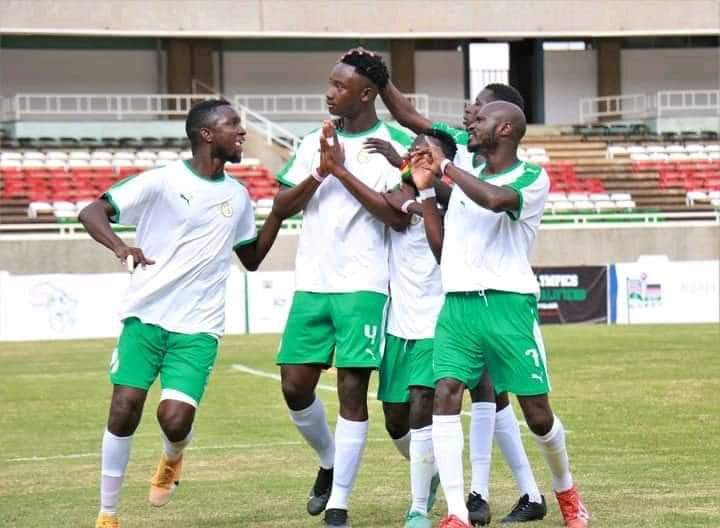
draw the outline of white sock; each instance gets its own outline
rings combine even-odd
[[[535,479],[521,438],[519,426],[512,406],[509,405],[496,413],[495,430],[494,437],[514,477],[520,496],[528,494],[530,502],[541,503],[541,495]]]
[[[496,404],[487,402],[472,403],[471,412],[470,437],[470,456],[472,467],[472,478],[471,491],[480,494],[485,500],[489,502],[489,484],[493,435],[495,424]]]
[[[410,472],[411,482],[412,504],[409,511],[416,511],[427,515],[428,501],[431,481],[436,472],[432,436],[432,425],[417,429],[411,429],[410,432],[411,437],[409,449],[410,453]]]
[[[410,430],[407,434],[402,437],[397,439],[392,439],[393,442],[398,451],[406,460],[410,460],[410,454],[411,434]]]
[[[349,497],[354,485],[367,439],[368,427],[368,420],[360,422],[347,420],[338,415],[335,433],[335,453],[332,491],[326,509],[343,509],[347,510]]]
[[[101,484],[100,489],[101,503],[100,512],[116,514],[123,479],[129,459],[132,442],[132,436],[124,437],[119,437],[114,435],[105,429],[102,442],[101,475]]]
[[[464,440],[461,420],[459,415],[433,415],[432,437],[435,460],[438,468],[442,486],[447,502],[449,515],[454,514],[464,522],[469,524],[468,511],[465,503],[463,471],[463,453]]]
[[[297,411],[289,410],[289,414],[291,419],[301,434],[318,455],[320,460],[320,466],[326,469],[332,469],[335,450],[334,440],[327,423],[324,407],[322,401],[317,397],[308,408]]]
[[[533,434],[540,450],[544,457],[550,469],[552,476],[552,482],[553,490],[559,492],[569,490],[573,485],[573,481],[569,467],[569,461],[565,441],[565,435],[564,428],[557,416],[554,416],[553,426],[550,431],[545,436],[540,436]]]
[[[171,442],[167,437],[161,428],[161,436],[163,443],[164,454],[169,461],[174,462],[182,455],[184,449],[191,442],[192,436],[192,428],[186,438],[178,442]]]

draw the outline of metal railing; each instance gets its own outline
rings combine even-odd
[[[239,110],[243,126],[247,129],[251,129],[262,135],[268,145],[274,143],[278,144],[295,152],[299,146],[301,140],[296,135],[256,112],[245,106],[235,103],[236,108]]]
[[[194,104],[209,98],[217,98],[218,94],[25,94],[21,93],[12,97],[12,116],[15,121],[31,116],[58,116],[62,115],[73,116],[89,116],[112,117],[118,120],[141,117],[149,117],[160,118],[174,116],[184,116]]]
[[[645,119],[651,117],[690,116],[699,114],[706,115],[720,115],[720,90],[676,90],[672,91],[660,91],[652,95],[638,94],[621,95],[580,99],[579,107],[579,119],[581,124],[587,124],[595,122],[604,118],[621,120],[632,119]]]
[[[643,94],[630,94],[580,99],[579,112],[580,123],[587,124],[606,118],[611,119],[643,119],[647,117],[648,107],[647,95]]]
[[[685,90],[681,91],[661,91],[657,93],[657,117],[672,115],[685,115],[700,111],[704,114],[710,112],[716,115],[720,115],[720,90]]]

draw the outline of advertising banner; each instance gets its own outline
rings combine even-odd
[[[281,333],[284,328],[290,308],[294,291],[294,272],[257,272],[247,274],[247,295],[248,327],[249,333]]]
[[[577,266],[575,267],[538,267],[534,268],[541,290],[541,294],[538,307],[541,324],[576,323],[607,323],[608,304],[607,299],[607,266]]]
[[[651,261],[647,262],[619,263],[611,266],[611,321],[620,324],[663,323],[720,323],[720,263],[716,261],[691,261],[683,262]]]

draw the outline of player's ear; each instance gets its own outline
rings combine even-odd
[[[377,90],[371,87],[366,87],[362,89],[360,96],[361,101],[365,103],[372,102],[377,95]]]
[[[507,137],[511,136],[513,132],[512,125],[510,121],[502,121],[499,127],[498,135],[503,136],[507,136]]]
[[[204,142],[208,143],[212,143],[214,139],[211,129],[203,127],[204,128],[200,128],[200,134],[203,141]]]

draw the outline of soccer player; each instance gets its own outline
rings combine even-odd
[[[467,505],[471,521],[475,524],[484,525],[490,523],[491,515],[489,504],[489,483],[493,434],[513,475],[519,491],[520,498],[509,513],[503,518],[503,522],[524,522],[543,519],[547,511],[545,500],[538,487],[521,439],[519,425],[506,392],[495,393],[490,379],[485,372],[476,387],[468,387],[471,397],[470,454],[472,469],[472,479],[470,492],[467,498]],[[417,132],[423,129],[432,128],[448,132],[458,144],[458,151],[455,161],[458,167],[470,172],[475,171],[483,161],[481,153],[468,151],[469,134],[466,130],[456,129],[443,122],[432,122],[418,112],[409,101],[390,81],[380,94],[384,102],[399,123]],[[475,113],[491,101],[507,101],[523,109],[524,101],[515,88],[502,84],[488,84],[477,96],[473,104],[469,105],[464,112],[463,123],[467,128]],[[434,185],[439,203],[447,207],[449,196],[442,185],[436,180]]]
[[[191,142],[192,158],[151,170],[118,183],[81,211],[79,218],[91,236],[112,251],[122,262],[131,257],[135,268],[121,308],[123,328],[109,366],[113,390],[106,430],[102,440],[101,505],[96,528],[118,528],[117,510],[121,488],[129,458],[133,435],[140,420],[148,389],[159,375],[162,389],[157,414],[163,446],[163,454],[150,486],[149,501],[153,506],[164,506],[175,491],[181,475],[184,448],[190,443],[194,418],[216,358],[219,340],[223,333],[226,286],[233,251],[248,270],[255,270],[268,252],[280,228],[281,219],[275,211],[269,215],[261,231],[257,234],[252,203],[244,186],[223,172],[225,162],[240,162],[246,132],[241,126],[237,112],[225,100],[209,100],[196,104],[186,117],[186,132]],[[129,246],[111,230],[110,221],[137,226],[135,246]]]
[[[432,352],[435,323],[444,298],[440,277],[440,269],[428,243],[422,221],[422,209],[417,201],[417,190],[411,180],[389,193],[383,194],[369,190],[359,197],[361,204],[371,207],[372,200],[385,199],[399,211],[408,216],[405,228],[399,230],[395,224],[390,232],[390,308],[385,348],[380,369],[378,398],[383,404],[386,428],[401,454],[410,461],[412,503],[405,517],[405,528],[431,528],[428,513],[433,504],[438,483],[432,445],[432,406],[434,386]],[[449,134],[436,130],[426,130],[414,140],[412,147],[423,146],[429,141],[440,147],[446,156],[452,159],[456,152],[455,142]],[[402,166],[403,160],[390,143],[378,138],[368,138],[365,143],[369,152],[383,154],[391,165]]]
[[[434,359],[436,386],[433,414],[433,438],[435,457],[448,505],[448,515],[440,524],[440,528],[467,528],[470,521],[463,495],[462,451],[464,443],[460,413],[464,388],[475,386],[486,367],[497,391],[508,391],[516,394],[527,423],[551,471],[553,486],[567,528],[586,528],[589,517],[571,476],[563,426],[550,407],[548,393],[550,389],[545,352],[537,316],[538,285],[529,262],[549,187],[549,178],[541,167],[518,160],[517,149],[527,127],[522,109],[511,103],[497,101],[485,105],[475,115],[470,127],[469,152],[480,152],[487,161],[473,174],[456,167],[432,144],[428,145],[431,161],[421,152],[413,156],[413,177],[420,191],[432,192],[433,178],[438,172],[455,182],[444,224],[444,235],[434,201],[431,197],[423,201],[424,219],[429,242],[434,248],[442,244],[441,273],[446,298],[436,328]]]
[[[387,82],[388,70],[380,59],[366,55],[350,54],[334,66],[329,77],[326,99],[330,113],[342,119],[342,128],[336,131],[330,123],[305,137],[294,156],[276,177],[285,188],[278,193],[275,203],[284,216],[303,211],[303,224],[299,239],[295,273],[296,289],[277,358],[281,367],[282,389],[292,421],[319,457],[320,467],[307,504],[308,514],[318,515],[324,511],[325,526],[347,527],[349,497],[353,487],[366,441],[368,428],[367,391],[371,372],[379,368],[384,344],[389,277],[387,224],[399,227],[407,220],[382,197],[362,205],[357,197],[368,190],[386,192],[400,182],[400,172],[382,156],[368,153],[363,142],[370,136],[393,142],[398,150],[406,149],[411,139],[404,133],[378,120],[374,103],[379,91]],[[334,364],[336,368],[340,409],[333,440],[321,401],[314,393],[322,369]]]

